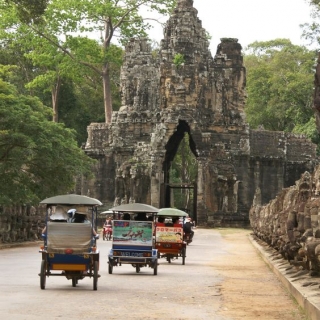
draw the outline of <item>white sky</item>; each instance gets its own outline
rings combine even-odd
[[[198,18],[202,21],[202,25],[211,36],[211,40],[210,49],[213,56],[216,52],[217,45],[220,43],[220,38],[237,38],[243,49],[249,44],[255,41],[264,41],[273,40],[277,38],[289,38],[293,44],[302,45],[308,44],[301,38],[302,30],[299,25],[305,23],[311,22],[311,7],[307,4],[305,0],[195,0],[193,5],[198,11]],[[150,38],[159,41],[163,38],[163,30],[158,24],[150,33]],[[168,20],[162,19],[162,23]]]

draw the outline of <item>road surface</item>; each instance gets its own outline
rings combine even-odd
[[[186,264],[182,266],[181,259],[175,260],[170,264],[164,259],[159,259],[158,275],[154,276],[152,268],[142,268],[138,275],[130,264],[113,268],[113,274],[108,274],[107,255],[112,242],[99,239],[98,244],[100,251],[100,276],[97,291],[93,291],[93,280],[89,278],[81,279],[77,287],[72,287],[71,281],[63,277],[47,277],[46,289],[41,291],[39,275],[41,256],[38,252],[38,245],[24,246],[0,250],[0,313],[2,319],[133,319],[137,320],[156,319],[179,319],[250,320],[271,320],[275,319],[288,320],[306,320],[304,313],[282,285],[278,279],[263,261],[248,238],[251,230],[235,229],[203,229],[197,228],[195,232],[194,240],[187,248]]]

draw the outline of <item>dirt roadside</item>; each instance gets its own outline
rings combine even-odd
[[[230,254],[213,261],[212,266],[223,276],[224,280],[221,284],[221,291],[223,303],[220,315],[234,319],[239,319],[254,320],[258,319],[269,320],[273,319],[292,320],[307,320],[308,318],[295,300],[258,254],[253,250],[251,241],[249,240],[250,230],[226,229],[219,229],[220,233],[230,246],[228,250]]]

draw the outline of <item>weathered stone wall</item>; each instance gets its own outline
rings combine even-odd
[[[263,240],[278,251],[286,259],[293,265],[301,267],[306,270],[309,270],[311,275],[320,275],[320,166],[311,174],[306,171],[294,185],[279,192],[276,198],[272,200],[266,205],[261,205],[261,193],[259,188],[256,191],[254,203],[250,210],[250,218],[251,226],[256,236]]]
[[[169,168],[184,134],[188,134],[191,142],[190,147],[197,160],[198,165],[197,190],[196,198],[197,206],[197,223],[201,225],[214,226],[242,226],[250,223],[248,214],[256,188],[263,190],[261,197],[264,204],[274,197],[278,191],[293,184],[304,171],[313,169],[315,162],[315,145],[301,136],[279,132],[270,132],[263,130],[250,130],[245,118],[244,110],[246,97],[245,87],[246,81],[246,73],[241,52],[241,46],[236,39],[224,38],[218,46],[216,54],[212,58],[206,33],[201,24],[192,0],[179,0],[176,8],[166,25],[158,54],[153,53],[146,39],[132,39],[126,48],[121,77],[122,106],[118,112],[113,112],[111,124],[92,123],[88,128],[88,139],[84,150],[97,161],[94,180],[83,179],[78,189],[83,194],[87,194],[99,199],[107,206],[131,202],[143,202],[159,207],[171,205],[166,188],[169,181]],[[179,54],[184,57],[184,62],[180,64],[175,63],[175,57]]]
[[[314,147],[306,141],[307,145],[301,150],[301,137],[289,136],[287,153],[288,155],[288,162],[286,163],[287,173],[284,179],[287,185],[292,185],[280,191],[267,205],[263,205],[262,189],[256,187],[256,192],[253,204],[250,210],[250,223],[256,235],[275,249],[279,251],[283,258],[289,260],[291,264],[309,271],[310,275],[320,275],[320,165],[313,171],[311,167],[302,175],[300,179],[293,183],[292,179],[298,171],[296,164],[299,160],[302,152],[306,158],[312,154],[311,149]],[[319,58],[315,76],[314,107],[318,131],[320,132],[320,67],[320,60]]]
[[[0,244],[7,243],[11,243],[29,241],[41,240],[41,232],[44,226],[45,214],[39,208],[31,207],[0,207]]]

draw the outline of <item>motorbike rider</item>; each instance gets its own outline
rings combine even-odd
[[[110,216],[109,216],[104,223],[104,226],[102,227],[108,227],[112,226],[112,220]]]
[[[192,229],[193,225],[194,226],[193,222],[192,222],[190,217],[187,217],[183,225],[183,229],[184,233],[186,233],[190,234],[190,237],[192,241],[194,235],[194,231]]]

